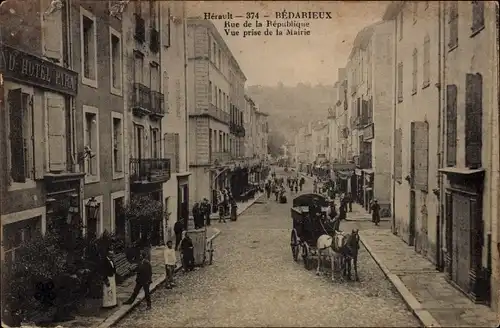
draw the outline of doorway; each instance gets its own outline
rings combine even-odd
[[[409,232],[408,243],[410,246],[414,246],[416,247],[415,239],[416,235],[416,193],[414,189],[410,190],[409,209]]]

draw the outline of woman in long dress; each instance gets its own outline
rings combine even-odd
[[[116,271],[115,266],[111,258],[111,253],[110,251],[103,261],[103,274],[104,278],[103,291],[103,301],[102,308],[111,308],[117,305],[117,299],[116,282],[115,275]]]

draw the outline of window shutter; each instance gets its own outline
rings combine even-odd
[[[35,141],[34,148],[34,176],[35,180],[39,180],[44,178],[45,171],[46,167],[46,162],[45,153],[47,149],[46,145],[45,126],[45,118],[42,111],[33,111],[33,137]]]
[[[163,91],[164,99],[165,113],[169,113],[169,77],[167,72],[165,70],[163,73]]]
[[[177,132],[175,135],[175,169],[177,169],[173,172],[178,172],[180,171],[179,167],[180,165],[179,161],[180,163],[180,140],[179,135]]]
[[[414,187],[421,190],[426,191],[428,190],[428,142],[429,144],[428,135],[428,122],[412,122],[413,134],[413,149],[414,153],[412,157],[413,159],[414,177],[413,178]]]
[[[402,129],[400,128],[395,131],[395,157],[394,162],[395,169],[394,167],[395,173],[394,172],[395,177],[395,180],[401,182],[402,180]]]
[[[66,130],[65,113],[64,98],[60,96],[51,95],[47,97],[48,135],[49,157],[49,171],[62,171],[66,169]]]
[[[62,30],[60,22],[61,22],[61,10],[56,10],[49,14],[43,14],[43,18],[42,29],[44,49],[43,54],[49,58],[54,59],[58,62],[60,62],[62,58]],[[42,10],[45,10],[51,6],[51,0],[42,0],[42,6],[43,4]]]
[[[466,74],[466,106],[465,110],[466,112],[465,131],[466,135],[465,140],[465,150],[466,152],[465,157],[466,167],[471,168],[477,168],[481,167],[482,131],[482,76],[479,74]]]
[[[24,134],[23,128],[24,112],[22,109],[22,89],[14,89],[9,91],[8,95],[10,131],[11,169],[11,176],[13,181],[22,183],[26,182],[26,155],[23,138]]]
[[[170,47],[170,22],[171,12],[170,8],[168,8],[167,13],[167,17],[164,17],[164,21],[162,25],[161,26],[162,42],[163,46],[168,47]]]
[[[457,124],[457,89],[456,85],[448,85],[447,88],[447,144],[446,157],[448,166],[456,166],[457,138],[457,130],[456,132]]]
[[[164,136],[165,141],[164,142],[164,148],[165,158],[170,159],[171,163],[171,170],[172,172],[176,172],[175,161],[175,134],[170,133],[166,133]]]

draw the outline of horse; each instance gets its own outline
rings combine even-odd
[[[316,275],[320,275],[321,270],[320,270],[323,257],[324,258],[329,258],[331,265],[332,281],[335,281],[335,272],[336,267],[343,268],[343,261],[345,257],[342,253],[341,250],[346,243],[346,235],[343,233],[338,231],[334,231],[333,236],[326,234],[321,235],[317,240],[318,262],[316,273]]]
[[[340,251],[342,255],[343,259],[343,267],[344,271],[342,275],[347,276],[348,280],[351,280],[351,266],[353,263],[354,269],[354,277],[355,281],[359,281],[357,266],[358,254],[360,246],[360,242],[359,229],[353,229],[351,233],[346,235],[345,244],[341,247]]]

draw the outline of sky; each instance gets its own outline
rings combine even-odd
[[[274,86],[281,82],[285,85],[292,86],[301,83],[332,85],[336,82],[338,68],[344,68],[356,34],[363,28],[375,22],[380,21],[388,1],[276,1],[189,1],[187,5],[187,15],[192,16],[202,16],[206,12],[218,14],[232,13],[233,16],[244,15],[248,12],[257,12],[261,15],[259,20],[275,19],[275,13],[285,10],[290,12],[305,11],[322,11],[331,12],[332,19],[320,20],[297,20],[302,22],[309,21],[311,36],[257,36],[244,38],[240,36],[226,36],[224,32],[224,20],[212,20],[235,57],[247,78],[246,86],[257,85]],[[239,22],[241,26],[245,20],[241,18],[233,18],[232,22]],[[267,14],[270,18],[262,18]]]

